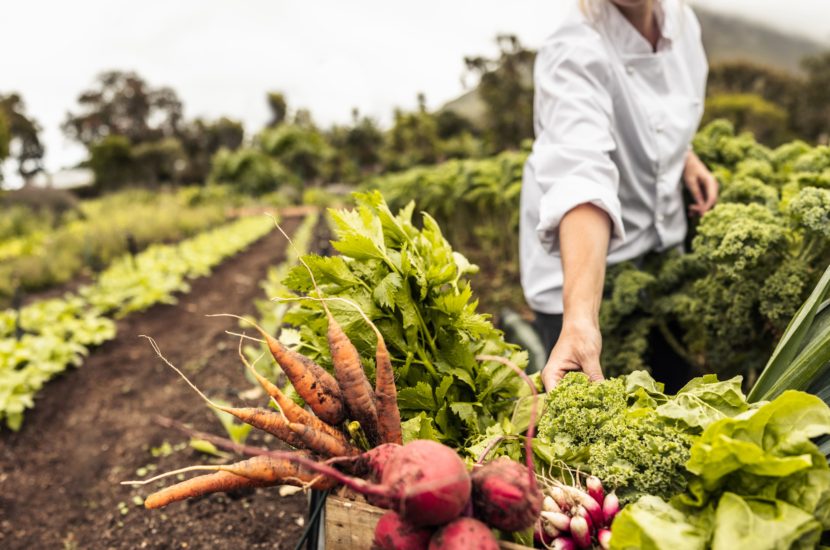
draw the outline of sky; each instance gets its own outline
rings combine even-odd
[[[268,118],[265,93],[274,90],[285,92],[290,108],[309,108],[320,126],[349,122],[353,107],[387,125],[395,107],[414,108],[418,91],[425,92],[429,108],[436,108],[463,92],[464,55],[494,55],[496,33],[515,33],[526,46],[537,47],[574,0],[270,0],[145,0],[139,3],[120,0],[4,0],[0,24],[0,93],[19,92],[43,129],[48,171],[74,165],[85,158],[85,149],[64,137],[59,127],[69,110],[76,110],[78,94],[93,85],[96,74],[109,69],[135,70],[152,86],[172,86],[184,102],[186,118],[227,116],[243,121],[249,133],[260,129]],[[822,0],[688,0],[695,5],[744,16],[767,25],[830,44],[830,4]],[[11,162],[4,170],[7,180],[13,179]]]

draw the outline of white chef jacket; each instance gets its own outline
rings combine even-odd
[[[608,0],[598,0],[598,12],[590,18],[575,8],[537,53],[534,71],[534,126],[536,139],[524,169],[520,221],[520,254],[521,278],[526,300],[533,310],[544,313],[562,313],[563,276],[558,239],[559,222],[570,209],[587,202],[602,208],[612,220],[612,234],[608,255],[608,264],[635,258],[651,250],[661,250],[681,244],[687,232],[681,181],[686,155],[702,114],[708,67],[701,41],[699,24],[691,9],[679,0],[656,0],[655,9],[662,36],[655,52],[650,44]]]

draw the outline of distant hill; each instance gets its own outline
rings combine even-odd
[[[773,29],[755,22],[751,22],[736,16],[726,15],[695,7],[695,11],[701,23],[704,47],[711,62],[740,59],[771,66],[780,69],[796,72],[800,71],[800,61],[805,57],[830,49],[830,44],[824,44]]]
[[[722,14],[701,8],[694,7],[702,28],[704,48],[711,63],[732,60],[745,60],[792,72],[799,72],[801,59],[830,49],[830,44],[824,44],[792,35],[736,16]],[[440,110],[452,111],[473,121],[481,121],[485,115],[485,107],[475,88],[446,103]]]

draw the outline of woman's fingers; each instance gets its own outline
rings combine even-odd
[[[717,180],[708,170],[703,179],[703,185],[705,189],[706,200],[704,207],[704,212],[712,208],[716,202],[718,197],[719,186]]]

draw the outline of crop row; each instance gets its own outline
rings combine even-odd
[[[4,420],[9,428],[16,430],[22,423],[24,411],[34,406],[34,396],[47,381],[71,366],[80,366],[89,349],[115,337],[117,329],[113,319],[158,303],[175,303],[175,294],[189,291],[188,280],[206,275],[224,259],[239,252],[271,230],[270,222],[261,218],[245,218],[203,233],[175,245],[153,245],[134,257],[128,255],[119,259],[101,274],[95,283],[63,298],[39,301],[17,311],[11,309],[0,312],[0,420]]]

